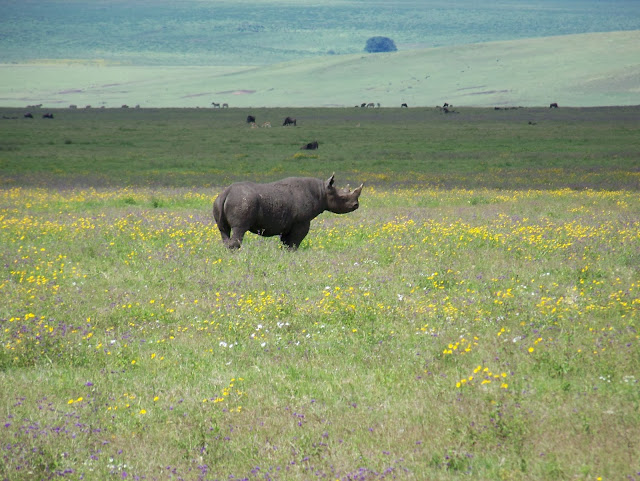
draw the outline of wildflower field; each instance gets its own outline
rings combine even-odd
[[[640,480],[640,108],[469,110],[449,117],[433,109],[297,109],[298,127],[279,127],[286,110],[58,110],[53,120],[22,119],[19,111],[0,108],[0,262],[0,480],[380,480],[519,479]],[[266,181],[290,175],[328,176],[335,170],[338,186],[365,182],[359,210],[343,216],[326,213],[314,220],[309,235],[295,253],[282,248],[277,239],[247,235],[240,251],[225,250],[210,210],[222,186],[236,179]],[[255,112],[274,127],[251,129],[243,120]],[[312,139],[321,143],[317,152],[298,149]]]

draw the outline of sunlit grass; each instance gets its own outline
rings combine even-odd
[[[637,267],[640,260],[640,195],[634,191],[389,188],[365,186],[360,210],[344,216],[325,214],[316,220],[298,252],[282,250],[277,240],[248,235],[241,250],[230,254],[222,245],[210,209],[218,189],[130,188],[10,188],[0,191],[0,298],[0,398],[3,408],[0,476],[9,479],[91,478],[190,479],[453,479],[470,476],[482,479],[613,479],[638,476],[637,458],[640,278]]]
[[[337,479],[613,479],[638,477],[638,328],[640,244],[637,122],[631,109],[507,111],[472,110],[446,119],[428,109],[390,110],[298,109],[298,128],[249,129],[244,110],[94,110],[59,111],[55,123],[6,121],[0,134],[0,384],[0,478],[15,479]],[[343,216],[324,214],[312,222],[312,229],[296,253],[282,249],[278,240],[248,235],[238,253],[225,250],[211,214],[212,203],[222,186],[235,179],[271,180],[288,175],[328,176],[333,170],[340,185],[365,183],[359,210]],[[257,109],[261,121],[283,118],[284,110]],[[317,138],[321,148],[302,155],[299,146]]]

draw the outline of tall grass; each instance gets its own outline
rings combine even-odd
[[[432,171],[424,167],[436,142],[420,140],[435,124],[408,123],[401,141],[380,137],[398,112],[348,113],[379,120],[367,128],[361,116],[339,125],[336,111],[311,111],[328,119],[318,126],[253,130],[242,124],[211,131],[211,138],[194,145],[207,117],[198,111],[184,113],[192,129],[169,122],[165,137],[154,136],[148,122],[131,134],[131,120],[114,111],[106,126],[82,127],[61,117],[59,124],[10,124],[18,150],[3,151],[0,199],[0,433],[0,478],[5,479],[351,479],[637,479],[640,475],[638,356],[640,197],[636,188],[638,147],[628,125],[608,125],[625,140],[603,145],[590,138],[607,124],[585,118],[570,127],[590,148],[556,155],[560,141],[533,162],[515,134],[521,126],[472,118],[486,143],[475,171],[463,147],[470,123],[451,124],[439,155],[449,149],[448,163]],[[248,235],[240,251],[227,252],[209,212],[222,179],[245,176],[240,169],[210,174],[205,160],[194,161],[193,174],[183,173],[181,163],[205,157],[211,144],[237,159],[254,148],[250,178],[261,180],[290,173],[323,172],[331,166],[329,138],[347,146],[363,132],[367,140],[344,151],[358,159],[358,147],[370,149],[373,157],[352,169],[345,165],[337,179],[367,179],[359,211],[343,216],[322,214],[297,253],[280,248],[277,240]],[[84,148],[69,157],[63,152],[80,144],[47,141],[76,130],[96,151],[94,158]],[[588,150],[600,158],[618,156],[615,169],[582,168],[577,159]],[[290,159],[304,139],[319,138],[322,147],[297,166]],[[102,160],[130,149],[139,161],[104,166]],[[33,161],[46,147],[59,161],[60,172]],[[547,174],[548,186],[523,187],[529,172]],[[496,163],[509,150],[514,150],[510,176]],[[169,178],[147,165],[160,155]],[[498,153],[486,148],[493,136],[505,144]],[[373,166],[388,151],[389,169]],[[182,128],[187,141],[166,142]],[[246,139],[235,143],[228,138],[235,129]],[[180,112],[157,112],[152,115],[180,118]],[[588,189],[567,189],[569,182],[592,187]],[[554,157],[559,167],[539,165]],[[19,158],[33,166],[33,177]]]

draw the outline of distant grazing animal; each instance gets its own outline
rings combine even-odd
[[[254,123],[256,122],[256,118],[254,116],[250,115],[248,115],[246,121],[248,123]]]
[[[304,150],[315,150],[319,148],[318,142],[317,141],[313,141],[302,146],[301,149]]]
[[[297,126],[296,120],[295,118],[287,117],[286,117],[283,123],[283,127],[284,126],[292,125]]]
[[[229,107],[228,103],[223,103],[222,106],[222,108],[229,108]]]
[[[24,114],[24,118],[29,118],[33,119],[34,118],[32,113],[28,112]]]
[[[259,184],[251,182],[243,182],[235,183],[225,189],[216,199],[213,206],[213,215],[220,231],[223,243],[230,249],[240,248],[246,231],[266,237],[278,235],[285,246],[296,250],[309,231],[311,221],[324,211],[342,214],[354,211],[359,207],[359,198],[363,184],[353,191],[334,188],[334,174],[326,181],[308,177],[292,177],[266,184]]]
[[[365,108],[366,107],[366,103],[362,103],[360,106],[361,108]]]
[[[51,119],[55,118],[54,117],[52,113],[46,113],[44,114],[43,114],[42,118]]]
[[[375,104],[373,103],[368,103],[367,106],[367,108],[374,108],[375,106]]]
[[[271,128],[271,123],[268,121],[267,121],[262,124],[263,129],[264,128]]]
[[[408,107],[407,103],[402,103],[401,106],[401,108],[408,108]]]
[[[220,103],[212,102],[212,107],[215,108],[220,108]]]
[[[558,104],[554,102],[555,103],[551,103],[549,107],[550,108],[558,108]]]

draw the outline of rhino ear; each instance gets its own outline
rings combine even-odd
[[[334,182],[335,173],[332,173],[331,177],[327,180],[327,186],[329,187],[333,186]]]

